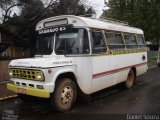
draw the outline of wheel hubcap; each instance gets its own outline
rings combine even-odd
[[[62,90],[61,95],[61,101],[64,103],[62,104],[67,104],[68,103],[72,100],[73,96],[73,90],[70,86],[66,86],[68,87],[64,87]]]

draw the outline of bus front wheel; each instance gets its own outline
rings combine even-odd
[[[77,97],[77,91],[76,84],[72,80],[68,78],[63,78],[65,79],[58,80],[55,87],[55,90],[51,97],[51,103],[55,110],[60,111],[58,112],[63,112],[68,110],[71,109],[71,108],[75,102]]]
[[[126,88],[130,88],[134,85],[135,79],[135,74],[133,70],[131,69],[128,74],[127,80],[125,82],[125,86]]]

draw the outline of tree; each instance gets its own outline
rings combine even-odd
[[[109,9],[104,11],[102,15],[102,17],[108,17],[124,21],[128,22],[130,26],[138,27],[144,30],[146,40],[149,41],[151,41],[153,43],[159,43],[160,38],[160,34],[157,33],[160,31],[159,19],[160,21],[160,1],[156,0],[109,0],[109,2],[105,4],[109,7]]]
[[[79,0],[48,0],[48,2],[45,2],[41,0],[7,0],[11,2],[8,2],[7,5],[7,9],[4,15],[3,26],[6,30],[7,29],[13,33],[29,41],[31,50],[31,54],[33,55],[34,53],[36,37],[35,27],[38,22],[43,19],[46,18],[53,16],[65,14],[80,15],[82,15],[86,13],[85,7],[81,4]],[[16,6],[19,10],[19,14],[13,14],[15,15],[8,14],[8,10],[11,13],[11,8]],[[2,2],[3,3],[2,6],[6,5],[5,1],[4,3]],[[4,1],[6,0],[2,0],[0,1]]]
[[[0,10],[1,12],[0,17],[1,15],[0,19],[2,23],[3,23],[10,19],[11,17],[12,9],[15,7],[20,5],[19,2],[18,4],[16,0],[12,1],[14,0],[0,0]]]

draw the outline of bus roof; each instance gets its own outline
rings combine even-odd
[[[57,16],[48,18],[41,21],[37,24],[36,29],[38,31],[43,29],[47,27],[51,27],[63,25],[71,24],[76,27],[85,27],[97,29],[102,29],[114,31],[119,31],[128,33],[143,34],[143,31],[141,29],[128,26],[122,24],[118,24],[115,22],[105,21],[97,19],[85,17],[76,16],[72,15],[60,15],[62,16]]]

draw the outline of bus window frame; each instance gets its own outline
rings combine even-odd
[[[105,54],[108,50],[108,46],[107,45],[105,36],[103,31],[105,30],[94,29],[90,29],[90,35],[91,49],[91,54]],[[92,32],[97,32],[101,33],[104,44],[104,48],[102,48],[106,50],[103,52],[94,52],[94,48],[93,41]]]
[[[105,30],[104,32],[104,36],[105,36],[108,50],[111,51],[125,50],[126,48],[126,46],[123,36],[124,38],[123,33],[124,32],[119,31],[115,31]],[[121,36],[123,44],[120,45],[124,45],[124,48],[112,49],[109,48],[108,40],[106,39],[108,39],[106,35],[106,33],[113,33],[115,39],[115,33],[119,33]]]
[[[144,34],[136,34],[136,39],[138,47],[138,49],[142,49],[146,48],[146,46]],[[140,44],[138,42],[138,35],[141,35],[143,39],[144,46],[142,47],[140,47]]]
[[[137,40],[136,34],[132,33],[129,33],[123,32],[123,36],[126,48],[128,50],[138,49],[139,48]],[[125,35],[131,35],[132,36],[133,34],[136,44],[135,45],[133,44],[127,44],[126,42]],[[138,47],[131,48],[127,47],[128,45],[132,46],[136,46]]]

